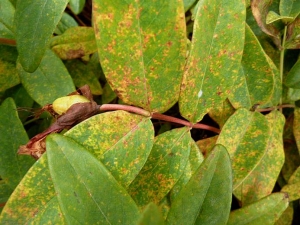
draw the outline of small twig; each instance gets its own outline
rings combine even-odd
[[[156,119],[179,124],[190,127],[191,128],[208,130],[216,133],[220,133],[220,130],[214,127],[198,123],[197,124],[193,124],[190,122],[180,119],[171,116],[165,115],[158,113],[152,113],[152,114],[145,110],[137,107],[125,105],[115,104],[104,104],[99,106],[99,110],[103,112],[106,111],[122,110],[138,114],[143,116],[150,117],[154,119]]]
[[[257,112],[266,112],[271,111],[277,109],[289,108],[293,108],[296,106],[291,104],[287,104],[285,105],[281,105],[274,107],[267,108],[263,109],[256,109]]]
[[[12,39],[0,38],[0,44],[8,45],[15,46],[16,46],[16,41]]]
[[[99,110],[102,111],[107,111],[122,110],[135,113],[141,115],[148,117],[152,116],[151,115],[150,112],[147,111],[137,107],[125,105],[115,104],[102,104],[104,105],[99,105]]]

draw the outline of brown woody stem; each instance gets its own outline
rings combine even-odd
[[[99,106],[99,110],[103,112],[105,111],[122,110],[138,114],[144,116],[154,118],[152,119],[157,119],[173,123],[175,123],[179,124],[193,128],[200,129],[208,130],[216,133],[220,133],[220,130],[214,127],[198,123],[194,124],[190,122],[180,119],[171,116],[165,115],[158,113],[151,113],[147,111],[137,107],[125,105],[115,104],[104,104]]]

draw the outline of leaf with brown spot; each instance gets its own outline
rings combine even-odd
[[[199,6],[195,17],[193,36],[190,53],[187,61],[182,83],[179,101],[180,111],[181,115],[192,122],[199,122],[207,112],[215,106],[223,102],[227,97],[236,78],[242,55],[244,44],[244,37],[245,27],[244,23],[246,14],[244,1],[236,0],[229,1],[221,0],[204,0],[198,2]]]
[[[184,64],[185,63],[186,45],[184,10],[182,0],[156,1],[139,1],[131,0],[125,1],[121,0],[109,1],[95,0],[93,6],[93,20],[100,61],[105,75],[110,85],[121,100],[128,104],[132,104],[143,108],[152,112],[163,112],[170,108],[178,99]]]
[[[190,152],[190,143],[191,139],[189,129],[185,127],[183,128],[175,129],[163,133],[155,138],[154,144],[150,154],[144,166],[136,178],[129,187],[128,191],[139,207],[145,207],[148,203],[153,202],[157,204],[162,200],[173,187],[182,175],[186,166]]]
[[[282,138],[283,134],[283,128],[285,121],[284,116],[279,111],[275,110],[270,113],[266,116],[267,121],[271,131],[268,138],[268,143],[265,152],[263,156],[255,168],[251,172],[243,182],[241,186],[234,192],[236,196],[240,200],[242,205],[247,205],[271,194],[273,190],[278,177],[283,165],[284,161],[284,157],[283,142]]]
[[[117,111],[113,112],[107,112],[93,117],[79,124],[75,127],[65,133],[65,135],[75,140],[86,148],[102,162],[112,174],[119,183],[125,187],[128,187],[129,185],[135,178],[147,160],[153,144],[154,134],[154,129],[149,117],[145,117],[133,114],[123,111]]]
[[[64,60],[71,59],[80,58],[86,55],[89,55],[95,52],[97,52],[97,48],[95,39],[95,35],[94,31],[92,27],[71,27],[62,34],[62,35],[54,37],[51,41],[51,47],[54,52],[62,59]]]
[[[53,224],[65,224],[64,218],[60,209],[48,167],[47,162],[47,155],[45,155],[33,165],[20,183],[14,191],[5,206],[0,217],[0,224],[39,224],[47,222]]]
[[[257,112],[251,112],[243,108],[236,111],[226,122],[218,138],[217,144],[221,144],[225,146],[231,158],[232,163],[233,177],[233,190],[237,189],[248,176],[249,176],[259,163],[266,152],[268,141],[270,134],[270,128],[266,119],[263,115]]]
[[[271,24],[267,24],[266,21],[267,21],[268,7],[272,4],[272,0],[252,0],[251,3],[251,7],[253,15],[257,23],[263,32],[264,32],[272,38],[275,44],[278,48],[281,48],[281,42],[280,33],[275,26]]]

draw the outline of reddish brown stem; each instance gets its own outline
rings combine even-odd
[[[99,108],[100,111],[107,111],[122,110],[135,113],[141,115],[148,117],[149,117],[152,115],[147,111],[137,107],[125,105],[115,104],[102,104],[104,105],[100,105]]]
[[[263,109],[258,109],[255,111],[262,112],[266,112],[271,111],[276,109],[289,108],[293,108],[296,106],[291,104],[287,104],[285,105],[281,105],[274,107],[267,108]]]
[[[16,46],[16,41],[11,39],[1,38],[0,39],[0,44],[8,45],[15,46]]]
[[[198,123],[197,124],[193,124],[190,122],[180,119],[171,116],[165,115],[158,113],[152,113],[152,114],[145,110],[137,107],[125,105],[115,104],[104,104],[99,106],[99,111],[103,111],[101,112],[107,111],[122,110],[138,114],[143,116],[150,117],[154,119],[156,119],[170,122],[179,124],[193,128],[199,129],[203,129],[211,131],[216,133],[220,133],[220,130],[214,127]]]

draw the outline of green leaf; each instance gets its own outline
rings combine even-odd
[[[288,196],[284,193],[274,193],[252,204],[242,208],[234,211],[230,213],[230,216],[227,225],[258,225],[262,224],[267,225],[273,225],[283,212],[288,206]]]
[[[294,110],[294,114],[293,127],[293,133],[296,143],[297,146],[299,150],[299,154],[300,152],[300,108],[296,107]]]
[[[239,69],[239,73],[232,92],[229,95],[229,99],[232,104],[235,108],[241,108],[243,107],[249,109],[256,104],[261,104],[265,103],[269,101],[274,90],[274,75],[272,69],[269,64],[268,57],[264,51],[258,40],[253,32],[250,27],[246,25],[245,39],[245,43],[242,61],[241,66]]]
[[[0,45],[0,92],[8,89],[20,83],[20,79],[16,69],[16,59],[18,54],[15,47],[10,46]]]
[[[97,223],[104,224],[134,224],[137,220],[140,214],[136,205],[126,191],[114,178],[108,171],[103,164],[99,161],[81,145],[70,138],[55,134],[51,134],[46,141],[49,168],[61,210],[68,224],[93,224]]]
[[[184,5],[184,9],[186,13],[197,1],[198,0],[196,0],[183,0]]]
[[[109,84],[110,83],[105,83],[104,87],[103,88],[102,100],[102,104],[107,104],[114,100],[117,97],[115,93],[111,88]]]
[[[265,117],[261,114],[257,112],[251,112],[243,108],[241,108],[234,113],[227,121],[223,127],[216,144],[221,144],[225,146],[230,156],[232,163],[232,167],[234,176],[233,183],[233,189],[235,190],[253,171],[259,163],[266,152],[268,140],[270,135],[270,129],[267,121]]]
[[[281,20],[285,23],[288,23],[293,21],[294,19],[293,17],[285,16],[278,15],[277,13],[273,11],[269,11],[266,18],[266,24],[270,24],[279,20]]]
[[[93,95],[101,95],[103,92],[101,85],[94,72],[91,67],[94,66],[89,63],[87,64],[84,63],[80,60],[70,60],[65,63],[65,64],[71,76],[76,87],[81,87],[85,85],[88,84]]]
[[[300,89],[300,59],[299,59],[290,70],[287,75],[284,84],[285,82],[285,85],[291,88]]]
[[[57,196],[54,189],[47,163],[47,156],[45,153],[31,168],[17,187],[6,204],[0,216],[0,224],[60,224],[64,224],[64,219],[60,210],[58,203]]]
[[[300,49],[300,17],[297,17],[292,23],[288,25],[287,31],[287,35],[285,45],[285,49]]]
[[[297,0],[280,0],[279,11],[281,16],[287,16],[295,18],[299,15],[300,11],[300,2]]]
[[[186,184],[187,183],[203,161],[204,159],[203,155],[201,154],[200,150],[197,145],[192,139],[191,142],[190,153],[189,158],[183,173],[177,183],[175,184],[170,193],[170,199],[172,203],[176,197],[181,190]]]
[[[6,181],[0,180],[0,215],[1,213],[1,212],[6,203],[10,196],[13,191],[14,190],[10,188],[5,182]]]
[[[84,0],[69,0],[69,4],[70,8],[75,14],[79,14],[83,9],[85,5],[86,1]]]
[[[115,111],[101,114],[88,119],[78,125],[72,129],[65,133],[65,135],[75,140],[82,145],[93,154],[102,162],[120,184],[127,188],[132,181],[133,181],[147,160],[153,144],[154,134],[153,126],[149,118],[133,114],[123,111]]]
[[[171,190],[183,173],[187,163],[190,152],[190,143],[191,139],[188,127],[182,127],[184,128],[175,129],[166,132],[156,137],[153,147],[146,163],[136,178],[129,187],[129,192],[138,205],[138,206],[143,207],[151,202],[158,204],[167,194]]]
[[[54,37],[51,41],[51,47],[54,52],[62,59],[65,60],[69,59],[80,58],[86,55],[89,55],[97,51],[96,41],[95,40],[95,36],[93,28],[89,27],[71,27],[62,34],[62,35]]]
[[[283,127],[285,123],[285,118],[279,111],[275,110],[270,113],[266,116],[267,121],[271,132],[268,137],[268,142],[265,153],[257,165],[251,172],[243,182],[240,188],[235,191],[235,194],[239,199],[243,205],[247,205],[271,194],[274,188],[275,184],[283,165],[284,161],[283,138],[282,140],[283,132]]]
[[[184,187],[176,198],[171,207],[167,220],[168,224],[214,224],[218,225],[221,224],[226,224],[230,212],[232,193],[232,176],[229,156],[225,148],[218,144],[210,154],[199,167],[185,187]]]
[[[292,204],[290,203],[286,210],[281,214],[280,218],[276,221],[275,225],[290,225],[292,224],[294,211]]]
[[[14,39],[14,29],[13,25],[14,19],[15,9],[11,2],[8,0],[1,0],[0,5],[0,38]]]
[[[48,44],[51,38],[51,36],[60,20],[68,2],[68,0],[53,1],[37,0],[23,0],[17,2],[15,16],[16,35],[17,47],[19,54],[19,59],[22,66],[26,72],[34,72],[38,67],[41,62],[46,51],[48,47]]]
[[[0,107],[0,144],[0,176],[12,190],[16,187],[27,171],[30,168],[34,161],[33,159],[27,156],[17,154],[18,148],[22,145],[27,143],[28,139],[26,132],[24,129],[22,124],[18,117],[17,110],[13,99],[9,98],[4,101]]]
[[[65,31],[72,27],[74,27],[78,26],[77,22],[76,21],[73,17],[68,14],[64,12],[61,19],[57,25],[57,26],[54,32],[55,33],[59,35],[63,34]]]
[[[208,138],[206,138],[199,140],[196,142],[204,157],[206,158],[207,156],[211,151],[215,145],[218,138],[218,135]]]
[[[162,225],[164,224],[164,220],[163,219],[160,211],[158,207],[153,203],[149,203],[145,208],[138,223],[138,225]]]
[[[185,62],[186,48],[185,25],[183,4],[182,0],[158,1],[139,1],[131,0],[125,1],[121,0],[111,1],[107,1],[95,0],[93,7],[93,19],[98,48],[99,55],[102,68],[109,83],[120,99],[126,103],[136,105],[150,111],[163,112],[170,108],[178,99],[183,70],[183,66]]]
[[[235,111],[233,107],[227,98],[226,100],[221,103],[218,105],[217,105],[209,111],[209,116],[216,122],[217,122],[221,129],[227,120],[234,112]]]
[[[47,50],[41,63],[37,69],[34,73],[28,73],[24,70],[20,64],[17,65],[18,72],[21,78],[22,83],[25,88],[30,96],[38,103],[43,106],[43,105],[51,103],[56,99],[60,97],[64,96],[74,91],[75,89],[73,82],[67,70],[62,62],[51,50]]]
[[[288,184],[284,186],[281,190],[281,192],[284,192],[288,194],[290,202],[296,200],[300,198],[300,168],[299,166],[291,176],[289,180],[288,179]]]
[[[228,95],[236,78],[242,55],[244,43],[244,36],[245,28],[244,24],[245,18],[245,5],[244,1],[236,0],[229,1],[221,0],[204,0],[199,2],[199,6],[194,24],[194,30],[191,48],[182,83],[179,103],[181,115],[192,122],[200,121],[207,112],[213,107],[223,102]]]

